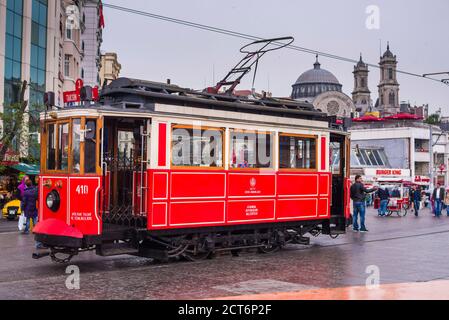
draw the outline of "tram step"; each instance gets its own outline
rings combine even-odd
[[[126,243],[116,243],[114,244],[105,244],[98,247],[97,248],[97,254],[104,257],[112,256],[125,255],[134,255],[139,253],[139,250],[133,247]]]

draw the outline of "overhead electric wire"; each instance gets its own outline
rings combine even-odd
[[[147,17],[186,26],[203,30],[208,31],[252,41],[263,40],[264,38],[243,33],[202,24],[197,23],[185,20],[178,19],[153,13],[106,3],[103,3],[103,6],[111,9],[129,13]],[[286,48],[293,50],[316,55],[345,62],[348,62],[354,64],[359,62],[353,59],[340,56],[320,51],[294,45],[288,45]],[[402,70],[397,70],[397,72],[402,74],[444,83],[442,80],[425,76],[420,74],[415,73]],[[376,68],[380,68],[377,64],[365,63],[368,66]],[[282,43],[273,43],[281,47]]]

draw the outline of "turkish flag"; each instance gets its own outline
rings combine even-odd
[[[102,2],[100,2],[99,11],[99,26],[104,29],[105,27],[105,23],[103,11],[103,7]]]

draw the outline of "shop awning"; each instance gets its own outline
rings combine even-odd
[[[19,164],[11,166],[14,169],[27,175],[37,175],[40,173],[40,169],[38,165],[34,165],[23,163],[19,163]]]

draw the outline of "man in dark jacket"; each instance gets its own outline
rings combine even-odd
[[[434,190],[432,196],[433,202],[434,200],[435,212],[435,216],[437,217],[441,217],[442,205],[445,198],[445,188],[440,185],[442,184],[438,183],[437,182],[437,186]]]
[[[386,187],[382,187],[377,191],[377,195],[380,199],[379,216],[383,217],[386,216],[387,209],[390,196],[388,189]]]
[[[353,230],[356,232],[360,231],[363,232],[368,232],[368,231],[365,225],[365,217],[366,209],[365,198],[367,194],[374,192],[378,190],[376,187],[372,189],[366,189],[362,182],[362,178],[359,174],[355,178],[355,183],[351,187],[350,192],[351,198],[353,202]],[[360,229],[359,231],[358,218],[360,214]]]
[[[420,205],[422,198],[422,194],[420,189],[417,185],[414,189],[412,196],[413,200],[414,209],[415,213],[415,216],[418,217],[419,213]]]
[[[36,186],[33,186],[31,179],[29,177],[25,177],[25,181],[26,187],[23,193],[21,204],[22,214],[24,214],[26,218],[26,227],[23,233],[28,234],[29,232],[31,219],[33,222],[33,226],[35,226],[37,222],[38,213],[37,206],[38,194],[38,190]]]

